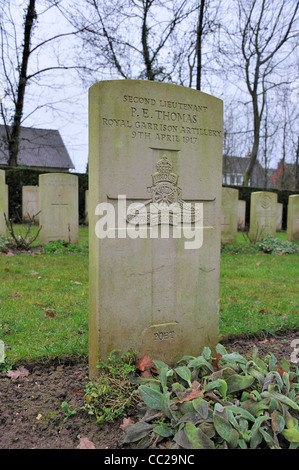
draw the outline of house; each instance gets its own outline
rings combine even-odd
[[[273,171],[270,178],[272,183],[273,183],[273,187],[284,189],[295,190],[297,185],[297,178],[298,178],[296,170],[296,164],[286,163],[281,159],[277,165],[277,169]]]
[[[223,155],[223,161],[222,182],[223,184],[232,185],[242,186],[243,182],[243,178],[246,170],[248,166],[250,156],[243,157]],[[256,161],[253,171],[251,179],[249,182],[249,186],[256,187],[264,187],[264,170],[258,161]]]
[[[71,169],[75,168],[58,130],[30,128],[28,127],[21,127],[19,145],[18,165],[22,167],[28,167],[31,169],[53,172],[67,172]],[[4,169],[7,168],[8,154],[8,147],[6,137],[5,126],[0,124],[0,168]]]

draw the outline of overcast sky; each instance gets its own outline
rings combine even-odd
[[[74,164],[76,172],[85,172],[88,159],[88,86],[84,87],[75,70],[55,70],[38,75],[28,82],[26,89],[24,112],[22,125],[26,127],[33,127],[47,129],[58,129]],[[57,65],[57,56],[60,64],[74,65],[75,50],[76,44],[74,38],[66,38],[40,48],[30,57],[28,74],[33,73],[38,70]],[[56,9],[52,9],[40,16],[34,30],[32,48],[46,39],[73,29],[62,16],[58,16]],[[18,32],[18,45],[20,47],[23,39],[23,22],[24,10],[29,0],[10,0],[12,18]],[[45,2],[37,2],[37,7],[45,9]],[[12,78],[15,72],[12,66],[9,74]],[[10,50],[10,59],[15,55],[15,50]],[[0,80],[4,81],[1,75],[4,71],[0,69]],[[5,97],[5,105],[8,104],[9,99]]]
[[[88,159],[88,86],[93,83],[83,84],[75,70],[60,71],[55,70],[51,72],[41,74],[29,82],[26,90],[23,126],[41,128],[58,129],[64,141],[75,167],[75,172],[85,172]],[[33,73],[39,69],[57,65],[57,57],[59,64],[74,66],[79,44],[73,36],[46,45],[40,48],[30,57],[29,67],[29,73]],[[39,16],[37,24],[34,29],[32,48],[47,38],[69,31],[73,31],[73,27],[69,25],[62,15],[58,14],[55,7]],[[204,91],[211,93],[224,100],[224,106],[226,114],[226,122],[229,130],[230,122],[230,109],[236,108],[237,98],[233,93],[239,93],[241,85],[245,90],[245,84],[241,82],[234,83],[231,95],[229,93],[228,82],[225,77],[218,77],[214,87],[209,83]],[[0,4],[11,5],[11,16],[19,34],[18,39],[18,46],[22,46],[23,34],[24,10],[28,4],[28,0],[0,0]],[[297,104],[299,100],[299,94],[295,91],[299,89],[299,84],[297,80],[290,92]],[[240,136],[236,136],[238,142],[237,151],[243,156],[248,152],[248,148],[240,148]],[[38,12],[45,10],[46,0],[38,0],[37,4]],[[281,153],[276,146],[275,158],[279,160]],[[226,0],[220,5],[225,8],[230,0]],[[72,5],[80,9],[80,0]],[[11,73],[16,74],[16,70],[12,68]],[[0,63],[0,82],[2,72]],[[15,52],[11,50],[11,58]],[[234,127],[238,124],[235,120]]]

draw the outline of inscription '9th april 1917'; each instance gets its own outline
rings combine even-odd
[[[222,132],[218,130],[199,127],[199,117],[196,113],[208,111],[206,106],[161,100],[157,103],[155,99],[136,97],[125,95],[123,101],[127,103],[140,104],[140,107],[130,105],[130,119],[117,119],[110,117],[102,117],[102,123],[104,126],[111,127],[128,128],[133,139],[153,139],[154,141],[177,142],[191,143],[195,144],[200,136],[205,136],[222,138]],[[155,109],[158,104],[163,109]],[[152,108],[146,108],[142,105],[148,105]]]

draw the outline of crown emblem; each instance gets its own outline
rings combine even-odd
[[[182,221],[189,222],[194,222],[197,215],[193,207],[187,208],[183,206],[187,206],[182,199],[182,191],[177,185],[178,179],[178,175],[172,172],[172,164],[164,153],[160,160],[156,164],[157,172],[152,174],[152,186],[148,187],[148,191],[151,195],[151,199],[140,205],[140,211],[138,207],[132,208],[127,216],[127,222],[136,224],[143,223],[152,223],[157,224],[162,223],[164,217],[170,225],[176,225]],[[153,216],[150,211],[144,212],[144,208],[152,203],[155,215],[157,210],[157,215]]]
[[[174,173],[171,172],[172,168],[172,163],[168,160],[166,155],[163,155],[162,159],[159,160],[156,164],[157,172],[153,174],[152,173],[152,177],[153,185],[157,185],[156,184],[163,181],[168,182],[172,184],[177,184],[178,177],[179,176]]]

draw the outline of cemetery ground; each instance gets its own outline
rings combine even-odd
[[[88,383],[88,227],[80,227],[78,247],[64,246],[59,243],[52,243],[41,249],[38,238],[30,252],[17,252],[11,249],[0,255],[0,277],[1,281],[0,306],[0,338],[5,344],[5,361],[0,366],[0,449],[39,449],[80,448],[116,449],[124,437],[123,417],[100,423],[85,409]],[[253,348],[257,346],[260,358],[273,353],[279,364],[285,359],[289,362],[292,351],[291,342],[299,336],[299,293],[298,288],[299,254],[267,254],[250,246],[246,237],[238,233],[238,246],[224,246],[221,256],[220,291],[220,342],[229,351],[235,351],[244,356],[252,354]],[[137,402],[133,402],[127,413],[127,419],[136,420]],[[281,241],[286,239],[286,233],[280,233],[276,235]],[[19,226],[18,231],[27,229]]]

